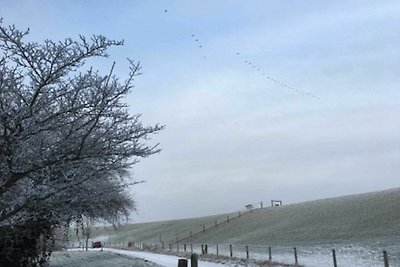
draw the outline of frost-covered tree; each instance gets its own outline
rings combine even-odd
[[[47,40],[40,44],[26,41],[27,31],[20,31],[13,26],[9,27],[3,25],[0,20],[0,237],[0,266],[29,266],[40,265],[48,254],[48,243],[55,227],[78,221],[85,217],[94,220],[103,219],[113,222],[126,215],[134,206],[134,201],[126,191],[127,185],[136,183],[129,179],[128,168],[137,162],[139,157],[146,157],[159,151],[156,145],[150,146],[145,143],[148,137],[162,129],[161,125],[143,126],[140,121],[140,115],[130,115],[123,98],[132,90],[134,78],[141,73],[139,64],[130,60],[130,71],[126,80],[120,81],[113,73],[114,66],[110,67],[110,72],[104,75],[86,66],[88,59],[96,57],[107,57],[106,51],[109,47],[122,45],[122,42],[110,40],[100,35],[87,38],[80,36],[78,40],[66,39],[60,42]]]

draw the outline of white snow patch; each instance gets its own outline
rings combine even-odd
[[[178,263],[178,259],[180,259],[180,257],[170,255],[158,254],[140,251],[131,251],[116,249],[108,248],[104,248],[105,251],[108,251],[123,255],[130,257],[144,259],[166,267],[176,267]],[[203,261],[199,261],[199,266],[206,267],[220,267],[235,266],[239,267],[245,265],[241,265],[235,264],[236,265],[227,264],[223,264]],[[188,267],[190,267],[190,260],[188,260]]]

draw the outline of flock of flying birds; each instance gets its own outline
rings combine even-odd
[[[249,67],[256,72],[258,72],[262,77],[266,79],[270,82],[275,84],[276,85],[292,91],[298,94],[299,94],[313,98],[320,101],[320,97],[310,92],[305,91],[289,85],[286,83],[276,79],[272,77],[262,70],[263,69],[256,64],[255,63],[248,60],[240,60]],[[192,34],[191,36],[193,40],[199,49],[203,48],[203,45],[195,34]],[[236,52],[236,56],[240,57],[241,56],[241,52]],[[165,8],[164,13],[166,13],[169,11]],[[205,56],[203,56],[203,60],[204,59],[208,58]]]

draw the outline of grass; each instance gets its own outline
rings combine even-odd
[[[233,216],[232,213],[190,219],[174,220],[157,222],[121,225],[117,230],[112,227],[97,227],[93,229],[93,240],[98,240],[122,243],[122,242],[126,243],[130,241],[146,243],[160,243],[160,241],[167,243],[172,242],[178,237],[179,238],[189,235],[190,231],[196,232],[201,231],[204,225],[211,226],[217,221],[226,220],[226,216]]]
[[[279,245],[302,243],[353,242],[373,240],[389,241],[400,236],[400,188],[383,191],[307,202],[279,207],[270,207],[253,211],[253,212],[222,226],[211,229],[187,242],[200,243],[264,244]],[[179,237],[183,237],[182,231],[187,235],[190,230],[200,231],[203,225],[213,225],[215,220],[219,221],[226,220],[226,216],[231,214],[222,214],[213,216],[181,220],[147,223],[125,225],[116,231],[111,228],[102,227],[95,229],[94,239],[107,236],[111,242],[126,242],[130,241],[148,243],[160,243],[160,235],[162,241],[167,243],[176,239],[177,234],[181,233]]]
[[[296,242],[324,242],[350,241],[383,240],[398,236],[400,231],[400,189],[392,190],[309,202],[280,207],[276,207],[258,210],[238,221],[206,233],[193,241],[215,243],[222,242],[248,244],[292,244]]]

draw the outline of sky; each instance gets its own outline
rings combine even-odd
[[[20,29],[30,28],[30,39],[39,42],[48,39],[56,40],[83,35],[101,34],[113,39],[124,40],[124,46],[110,49],[108,59],[92,61],[93,66],[106,74],[115,60],[116,66],[115,72],[122,80],[128,76],[127,57],[141,62],[143,74],[136,79],[134,90],[126,98],[131,114],[141,113],[143,125],[153,125],[159,123],[167,127],[149,140],[149,144],[161,143],[162,152],[142,160],[131,169],[132,179],[147,181],[130,189],[137,202],[138,211],[129,218],[132,223],[202,216],[239,210],[249,203],[268,202],[272,199],[281,200],[286,204],[399,187],[400,179],[400,49],[400,1],[349,0],[343,1],[315,0],[293,1],[242,0],[140,1],[102,1],[0,0],[0,16],[6,25],[14,24]]]

